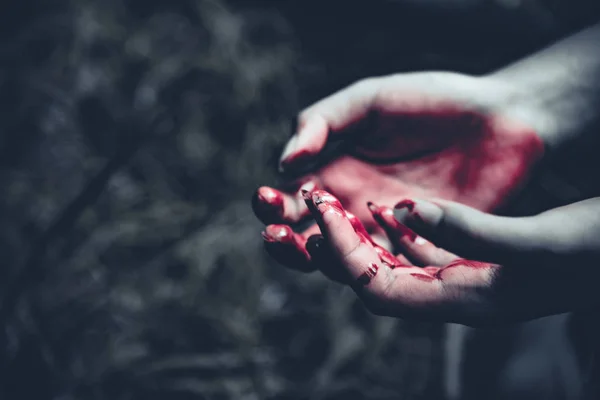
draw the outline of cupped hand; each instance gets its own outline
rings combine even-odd
[[[391,254],[381,250],[355,225],[335,198],[322,190],[305,194],[305,200],[323,234],[311,237],[307,247],[314,263],[329,277],[352,287],[370,310],[379,315],[459,323],[478,327],[519,322],[555,314],[600,306],[600,297],[597,293],[597,279],[600,275],[597,264],[600,253],[600,198],[583,201],[525,218],[498,217],[448,200],[403,200],[394,209],[370,204],[370,212],[404,256],[391,261]],[[405,263],[405,255],[411,262]]]
[[[528,126],[511,118],[510,110],[520,96],[516,89],[487,77],[475,77],[443,72],[428,72],[395,75],[361,81],[311,106],[299,115],[297,131],[287,144],[281,159],[281,168],[286,174],[300,173],[306,165],[320,161],[322,167],[301,176],[292,190],[283,191],[268,187],[259,188],[253,201],[255,213],[268,226],[263,234],[268,251],[281,263],[300,270],[309,271],[315,269],[305,244],[310,236],[319,232],[318,225],[311,225],[305,232],[295,233],[290,226],[311,217],[299,190],[325,189],[338,198],[346,209],[362,221],[366,230],[385,248],[391,248],[366,206],[368,200],[383,206],[392,206],[400,199],[412,197],[434,197],[460,202],[484,211],[493,210],[505,203],[525,182],[543,152],[543,144],[538,134]],[[337,158],[327,158],[326,150],[331,143],[342,145],[343,151]]]

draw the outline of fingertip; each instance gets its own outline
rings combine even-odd
[[[419,199],[405,199],[394,206],[394,218],[399,222],[404,224],[412,229],[435,229],[440,223],[444,216],[444,210],[438,205],[430,201]]]
[[[343,210],[343,207],[340,201],[333,195],[325,190],[319,189],[311,192],[311,198],[315,205],[326,204],[330,205],[340,210]]]
[[[297,270],[305,272],[309,272],[314,270],[314,266],[310,264],[310,255],[307,251],[302,236],[294,232],[289,226],[283,225],[268,225],[262,233],[266,250],[275,260],[284,265]]]
[[[327,120],[321,115],[317,113],[315,113],[307,117],[303,118],[302,117],[299,125],[297,135],[298,135],[297,150],[309,150],[316,153],[322,149],[326,142],[329,128]]]
[[[376,213],[378,208],[374,203],[369,201],[368,203],[367,201],[367,206],[369,210],[373,213]]]
[[[266,227],[262,233],[265,240],[272,242],[289,243],[294,241],[294,233],[290,226],[284,225],[277,225],[273,224]]]
[[[266,231],[262,231],[261,234],[262,237],[265,242],[272,243],[276,243],[277,241],[277,240],[269,235]]]
[[[390,239],[395,243],[400,239],[406,238],[413,243],[417,237],[416,233],[400,222],[398,220],[395,215],[395,211],[388,207],[382,206],[378,206],[371,202],[367,203],[375,222],[382,227]]]
[[[272,223],[279,222],[283,219],[284,209],[284,197],[282,193],[269,187],[264,186],[257,189],[252,199],[252,207],[255,214],[260,220],[267,224]]]
[[[301,117],[297,131],[282,155],[280,163],[280,171],[285,172],[316,157],[322,150],[327,142],[328,132],[328,124],[324,117],[318,114],[314,114],[308,117]]]
[[[319,189],[311,191],[303,189],[301,193],[307,207],[313,216],[317,221],[322,223],[324,215],[325,214],[330,211],[334,211],[341,215],[346,215],[343,207],[338,199],[327,191]]]

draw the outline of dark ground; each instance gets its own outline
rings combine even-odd
[[[0,279],[1,307],[0,399],[418,399],[439,398],[442,358],[439,326],[369,316],[350,292],[316,275],[302,276],[275,265],[262,251],[259,223],[250,212],[249,199],[256,186],[276,182],[275,165],[296,110],[362,77],[418,69],[450,69],[477,74],[491,70],[586,22],[598,8],[594,1],[508,1],[484,2],[350,1],[52,0],[6,1],[0,13],[0,188]],[[437,4],[455,4],[442,12]]]

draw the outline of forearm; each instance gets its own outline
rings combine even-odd
[[[507,108],[517,117],[532,125],[550,150],[560,148],[564,143],[572,141],[595,125],[600,119],[600,22],[516,63],[491,74],[491,78],[519,87],[518,94],[507,100]]]

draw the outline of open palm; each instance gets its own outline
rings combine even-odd
[[[334,159],[326,160],[324,166],[304,176],[292,190],[282,191],[263,186],[257,191],[254,201],[255,214],[268,226],[263,234],[269,251],[281,263],[302,270],[314,270],[305,247],[308,238],[320,231],[315,224],[302,232],[296,234],[289,225],[299,223],[310,215],[299,192],[301,188],[322,188],[336,196],[345,208],[361,220],[369,233],[385,247],[389,247],[366,205],[370,201],[385,206],[392,206],[403,198],[434,197],[460,202],[484,211],[492,211],[501,205],[524,184],[532,168],[543,153],[543,145],[537,134],[529,127],[511,118],[506,93],[508,89],[496,82],[452,73],[412,73],[364,80],[313,105],[299,115],[299,130],[288,143],[281,162],[283,171],[290,172],[322,157],[326,143],[337,142],[344,144],[345,153]]]

